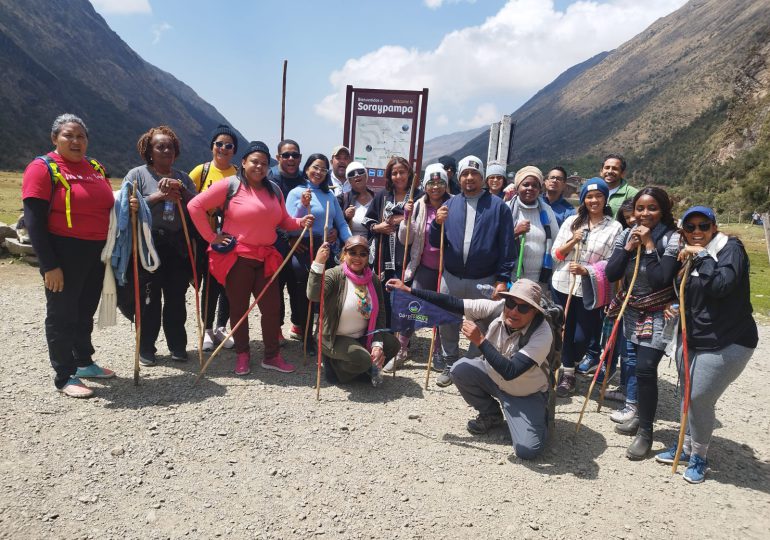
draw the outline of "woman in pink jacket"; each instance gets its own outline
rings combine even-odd
[[[201,236],[210,243],[209,260],[211,275],[224,285],[230,304],[230,324],[236,324],[247,311],[251,295],[257,296],[281,264],[282,258],[274,246],[277,228],[289,231],[312,225],[313,215],[293,219],[287,212],[280,188],[266,178],[269,167],[269,150],[263,142],[258,141],[248,144],[236,176],[218,182],[192,200],[188,205],[190,215]],[[261,367],[287,373],[293,372],[296,367],[284,360],[280,353],[279,342],[280,300],[277,280],[271,284],[258,304],[261,312],[261,325],[265,351]],[[247,375],[250,371],[249,334],[248,320],[234,334],[237,357],[235,371],[236,375]],[[220,234],[212,230],[206,212],[215,208],[224,209],[224,223]]]

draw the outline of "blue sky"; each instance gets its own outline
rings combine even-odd
[[[327,153],[341,141],[345,86],[430,90],[426,139],[447,133],[484,125],[515,109],[565,69],[604,50],[613,49],[683,4],[686,0],[432,0],[345,1],[297,0],[291,2],[235,0],[220,2],[197,0],[90,0],[112,29],[146,60],[183,81],[214,106],[248,138],[265,140],[272,148],[279,139],[282,61],[288,59],[286,136],[299,141],[305,154],[317,151]]]

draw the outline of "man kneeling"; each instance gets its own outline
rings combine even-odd
[[[451,377],[466,402],[478,411],[478,416],[467,423],[467,430],[474,434],[484,434],[494,427],[506,422],[510,431],[515,452],[520,459],[533,459],[544,449],[548,428],[547,416],[548,394],[548,355],[551,349],[553,335],[540,304],[542,290],[538,284],[528,279],[519,279],[507,291],[498,293],[504,300],[496,301],[483,299],[464,300],[436,292],[418,289],[411,289],[398,280],[390,280],[387,285],[389,289],[398,288],[454,313],[463,314],[466,318],[462,326],[462,333],[481,350],[483,356],[475,358],[461,358],[451,368]],[[486,337],[479,329],[474,321],[489,321]],[[519,341],[526,335],[530,337],[522,347]]]

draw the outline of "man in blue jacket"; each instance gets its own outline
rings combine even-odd
[[[484,181],[484,168],[480,159],[475,156],[467,156],[460,161],[458,172],[461,193],[450,199],[439,209],[430,229],[429,242],[435,247],[440,247],[443,224],[444,244],[444,266],[440,292],[462,299],[478,299],[484,296],[476,284],[493,286],[496,292],[505,292],[514,266],[513,243],[513,225],[511,212],[501,198],[491,195],[483,189]],[[435,383],[442,387],[451,385],[450,368],[459,357],[459,324],[440,325],[443,366],[435,366],[443,371]],[[473,344],[468,351],[468,357],[480,356],[480,350]]]

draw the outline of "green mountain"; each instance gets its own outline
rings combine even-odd
[[[188,86],[142,59],[112,30],[87,0],[0,0],[0,70],[3,74],[3,83],[0,87],[0,155],[0,169],[22,169],[33,157],[50,150],[50,126],[55,117],[64,112],[71,112],[83,118],[90,130],[89,154],[102,161],[113,176],[119,176],[142,162],[136,150],[136,141],[148,128],[162,124],[170,125],[181,139],[182,152],[177,163],[184,170],[211,157],[207,134],[220,123],[230,123],[213,107],[202,99]]]

